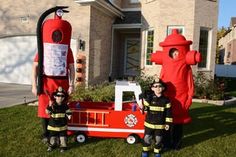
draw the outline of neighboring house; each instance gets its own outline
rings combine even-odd
[[[232,17],[230,22],[230,26],[228,30],[224,35],[219,41],[220,53],[220,63],[223,64],[227,65],[236,64],[236,17]]]
[[[0,51],[1,66],[0,69],[0,82],[10,82],[23,83],[18,79],[23,78],[30,78],[31,67],[25,65],[31,65],[32,60],[36,49],[35,31],[38,18],[48,8],[58,5],[64,5],[69,6],[70,13],[64,15],[63,18],[67,20],[71,23],[73,31],[72,40],[72,46],[75,58],[79,54],[83,53],[86,57],[86,72],[85,74],[86,84],[93,84],[108,80],[113,80],[121,78],[134,77],[140,74],[140,68],[145,73],[149,75],[159,74],[160,66],[150,62],[150,54],[161,49],[158,44],[165,39],[168,33],[174,28],[178,28],[187,40],[192,40],[191,49],[198,50],[202,53],[203,61],[196,66],[193,66],[193,71],[202,71],[214,75],[217,27],[218,11],[218,0],[174,0],[136,0],[54,0],[56,1],[47,0],[35,1],[37,0],[11,1],[0,1],[0,13],[1,17],[0,34],[0,43],[3,47]],[[23,71],[20,67],[24,67]]]

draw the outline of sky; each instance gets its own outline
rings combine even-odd
[[[223,25],[225,28],[229,27],[230,23],[231,16],[232,17],[236,17],[236,0],[219,0],[219,7],[218,24],[218,28],[221,28]]]

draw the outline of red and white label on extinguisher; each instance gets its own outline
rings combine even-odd
[[[68,45],[62,44],[44,43],[44,61],[43,59],[44,65],[44,74],[48,76],[66,76],[67,74],[66,65],[67,67],[67,65]]]

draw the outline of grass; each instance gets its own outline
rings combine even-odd
[[[142,146],[140,143],[133,145],[129,145],[122,139],[111,139],[91,138],[86,144],[78,144],[74,142],[73,137],[69,138],[69,150],[62,154],[57,150],[50,153],[46,152],[47,146],[42,143],[40,139],[41,127],[39,118],[37,118],[37,107],[21,105],[8,108],[0,109],[0,157],[42,157],[46,156],[53,157],[55,156],[72,157],[139,157],[141,152]],[[236,139],[236,106],[215,106],[207,104],[194,103],[191,108],[190,113],[193,119],[192,123],[184,127],[185,135],[183,141],[183,148],[179,151],[171,151],[163,153],[162,157],[230,157],[236,157],[236,151],[235,147]]]

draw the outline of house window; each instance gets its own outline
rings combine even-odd
[[[172,34],[172,30],[174,29],[178,29],[179,34],[185,35],[184,34],[184,26],[178,26],[174,25],[176,26],[168,26],[167,29],[167,36],[171,34]]]
[[[139,0],[130,0],[130,3],[139,3],[141,1]]]
[[[152,65],[152,62],[150,61],[151,57],[152,52],[153,54],[153,50],[154,36],[154,30],[148,30],[147,33],[147,40],[146,44],[147,42],[146,49],[146,65]]]
[[[198,62],[198,67],[201,68],[206,68],[207,66],[207,58],[209,50],[209,38],[210,40],[209,35],[210,35],[209,32],[210,32],[209,29],[205,28],[202,28],[201,26],[200,31],[199,47],[199,50],[202,56],[202,60],[199,64]]]

